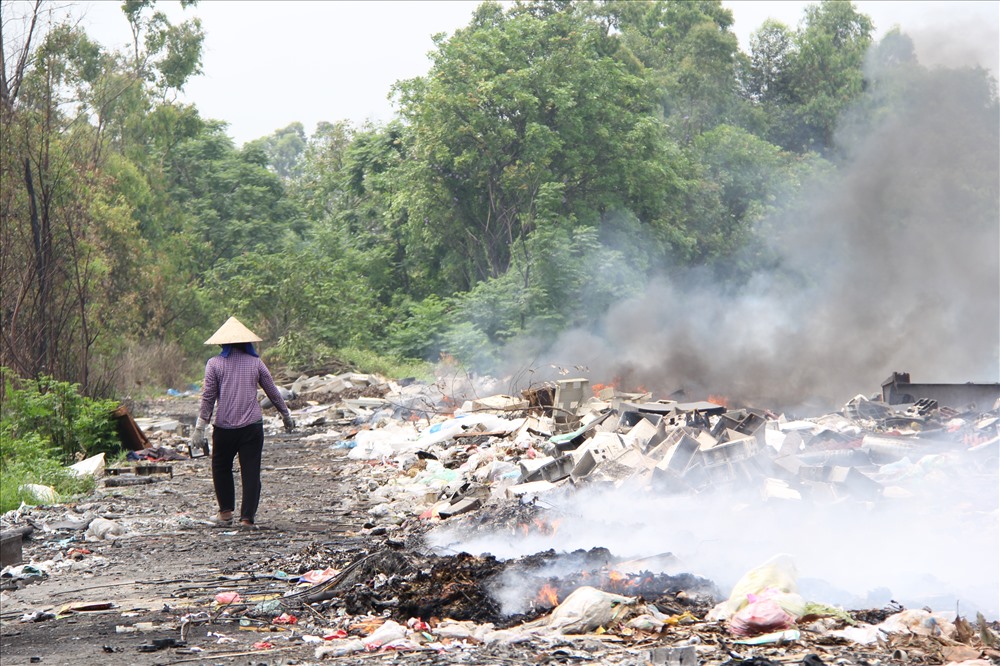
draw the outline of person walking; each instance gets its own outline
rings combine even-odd
[[[263,414],[257,399],[257,386],[261,388],[280,413],[286,432],[293,432],[295,425],[287,407],[268,369],[255,350],[253,344],[262,340],[234,317],[230,317],[204,344],[222,346],[221,353],[207,360],[199,412],[191,443],[192,448],[207,449],[206,428],[215,413],[212,441],[212,477],[219,510],[212,523],[222,526],[232,525],[235,506],[235,490],[232,466],[235,458],[239,456],[242,494],[240,509],[240,526],[254,529],[261,489],[261,466],[263,447]]]

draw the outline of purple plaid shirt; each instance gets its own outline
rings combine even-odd
[[[281,414],[287,415],[289,411],[266,366],[262,360],[234,348],[228,357],[217,356],[210,358],[206,365],[199,415],[206,423],[210,421],[214,406],[218,403],[214,424],[222,428],[239,428],[262,421],[262,411],[257,400],[257,390],[258,384]]]

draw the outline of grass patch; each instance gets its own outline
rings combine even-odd
[[[434,378],[433,365],[429,362],[410,359],[403,359],[389,355],[384,355],[368,350],[353,348],[346,348],[337,350],[337,357],[356,368],[362,373],[377,374],[390,379],[415,378],[419,380],[432,382]]]

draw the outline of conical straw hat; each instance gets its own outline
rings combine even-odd
[[[211,345],[235,344],[249,342],[259,342],[263,340],[255,334],[237,319],[235,317],[231,317],[203,344]]]

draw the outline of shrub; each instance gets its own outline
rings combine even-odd
[[[32,493],[23,487],[27,484],[36,484],[53,487],[59,496],[90,492],[94,487],[93,477],[78,478],[69,472],[60,459],[60,452],[36,431],[17,436],[8,420],[0,420],[0,513],[15,509],[24,501],[30,505],[38,502]]]
[[[80,395],[77,385],[42,376],[35,380],[19,380],[4,369],[3,374],[5,390],[1,422],[14,440],[25,441],[34,433],[56,451],[64,464],[71,464],[79,457],[88,457],[102,452],[113,453],[119,449],[120,443],[116,434],[112,412],[117,406],[117,401],[91,399]]]

